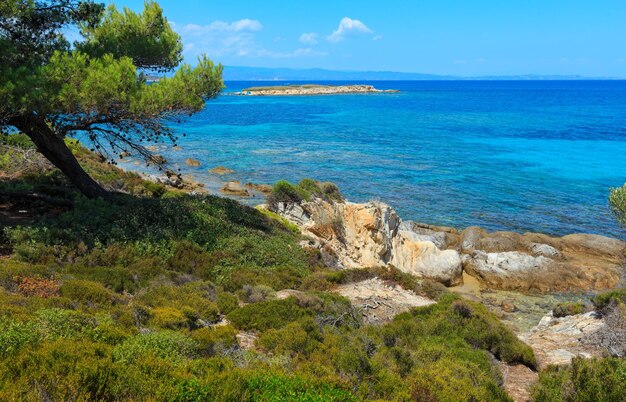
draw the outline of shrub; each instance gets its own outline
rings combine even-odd
[[[161,197],[165,194],[167,190],[165,186],[161,184],[148,181],[143,181],[142,184],[146,191],[153,197],[157,198]]]
[[[191,327],[195,326],[198,319],[208,322],[216,322],[219,318],[219,310],[217,306],[211,299],[214,299],[216,291],[214,286],[210,283],[203,282],[189,283],[181,286],[167,285],[156,286],[148,289],[135,297],[136,301],[154,309],[168,307],[172,309],[162,311],[172,313],[173,309],[183,313],[186,317]],[[166,314],[173,318],[177,314]]]
[[[232,326],[227,325],[225,326],[220,326],[200,328],[191,332],[190,337],[196,341],[197,347],[197,351],[200,356],[212,356],[220,352],[237,346],[236,336],[237,332]]]
[[[270,329],[264,332],[257,340],[257,345],[267,351],[278,354],[288,354],[293,355],[302,354],[306,355],[312,352],[323,338],[314,321],[310,318],[305,318],[295,322],[293,322],[280,329]]]
[[[54,308],[41,310],[36,313],[42,335],[47,339],[71,338],[90,335],[95,326],[95,322],[92,318],[85,314],[72,310],[60,309]]]
[[[238,292],[243,301],[247,303],[256,303],[268,300],[275,297],[275,291],[271,287],[263,285],[249,286],[251,285],[244,285],[242,289]]]
[[[626,304],[626,288],[619,288],[595,296],[592,301],[596,309],[601,311],[612,303],[621,303]]]
[[[281,180],[274,185],[271,194],[267,198],[268,206],[269,204],[272,209],[276,209],[279,203],[297,203],[301,202],[305,198],[301,192],[297,188],[287,181]]]
[[[111,305],[121,301],[121,297],[117,295],[99,283],[85,280],[65,280],[60,289],[62,295],[70,299],[94,305]]]
[[[610,189],[609,198],[609,203],[612,211],[616,217],[622,225],[626,225],[626,184],[619,188],[614,188]]]
[[[245,330],[254,330],[263,331],[272,328],[280,328],[307,315],[312,315],[312,311],[309,311],[300,307],[295,298],[291,297],[281,300],[273,300],[244,306],[231,312],[227,317],[232,322],[235,327]]]
[[[21,349],[26,346],[32,347],[41,340],[41,335],[36,324],[32,322],[18,322],[8,319],[0,318],[0,358],[4,358],[9,355],[17,353]]]
[[[221,314],[227,314],[239,307],[239,300],[237,296],[231,293],[227,292],[219,292],[217,298],[217,305]]]
[[[553,310],[553,317],[563,317],[567,316],[580,314],[584,312],[585,308],[584,304],[577,302],[563,302],[556,305]]]
[[[572,359],[571,366],[551,366],[540,373],[539,379],[532,390],[532,397],[535,402],[560,401],[621,401],[626,393],[626,360],[619,358],[600,358],[588,359],[577,357]]]
[[[113,355],[115,361],[128,364],[134,362],[139,358],[147,355],[170,360],[174,362],[180,362],[195,355],[197,348],[196,342],[192,339],[179,332],[167,331],[160,331],[151,333],[133,336],[114,348]]]
[[[159,328],[168,329],[179,329],[187,326],[188,322],[188,318],[183,312],[178,309],[171,307],[159,307],[151,310],[151,316],[150,323],[155,326]]]
[[[17,284],[18,291],[25,296],[31,296],[46,298],[57,296],[59,295],[60,285],[57,280],[38,277],[25,277],[17,276],[13,279]]]

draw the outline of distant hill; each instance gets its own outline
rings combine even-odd
[[[470,77],[443,75],[384,71],[340,71],[315,68],[309,69],[271,68],[232,66],[224,66],[224,80],[229,81],[352,81],[392,81],[433,80],[555,80],[616,79],[609,77],[585,77],[578,75],[537,75],[533,74],[505,76],[486,76]]]

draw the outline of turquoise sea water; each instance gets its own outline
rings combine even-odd
[[[404,219],[458,227],[479,225],[492,230],[536,231],[559,235],[577,232],[597,233],[625,238],[626,232],[618,226],[608,209],[607,196],[610,187],[621,186],[626,180],[626,81],[418,81],[414,82],[374,82],[375,87],[399,89],[400,93],[293,97],[245,97],[225,95],[208,103],[205,110],[177,126],[176,130],[187,135],[179,141],[184,151],[169,154],[174,161],[201,180],[209,180],[208,168],[222,164],[237,172],[225,178],[258,183],[272,183],[282,178],[295,182],[305,177],[335,182],[351,201],[379,199],[393,205]],[[269,83],[227,82],[227,92]],[[191,156],[202,161],[200,169],[184,167],[183,159]]]

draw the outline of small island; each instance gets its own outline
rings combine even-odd
[[[237,95],[259,96],[312,95],[349,94],[356,93],[395,93],[399,90],[380,90],[371,85],[343,85],[339,86],[331,85],[307,84],[302,85],[270,86],[246,88],[238,92],[231,93]]]

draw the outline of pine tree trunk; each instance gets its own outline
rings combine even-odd
[[[10,123],[19,130],[30,138],[37,148],[39,152],[45,156],[51,163],[64,173],[67,177],[77,188],[84,195],[89,198],[109,198],[111,194],[103,188],[90,176],[83,169],[71,151],[64,142],[63,138],[59,138],[48,125],[43,118],[36,116],[22,116],[11,119]]]

